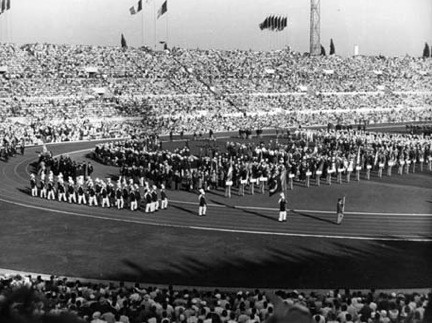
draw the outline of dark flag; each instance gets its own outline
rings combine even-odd
[[[282,26],[282,19],[283,19],[282,17],[278,17],[277,20],[277,26],[276,30],[279,31],[281,31],[283,29]]]
[[[127,48],[127,44],[124,36],[122,33],[121,38],[121,47],[123,48]]]
[[[275,22],[276,18],[275,16],[271,16],[270,21],[270,26],[269,26],[271,30],[274,30],[275,28]]]
[[[6,6],[6,0],[2,0],[1,9],[2,14],[5,10]]]
[[[166,11],[167,13],[167,0],[162,4],[162,5],[160,9],[158,11],[157,18],[158,18],[164,14]]]
[[[259,24],[259,28],[262,30],[266,29],[268,25],[269,16],[268,18],[267,16],[263,22]]]
[[[269,181],[269,196],[271,196],[277,193],[282,191],[282,187],[281,183],[280,176],[272,176]]]
[[[138,3],[137,13],[138,11],[139,13],[142,9],[142,0],[139,0]]]
[[[6,10],[10,10],[10,0],[7,0],[6,5]]]
[[[262,30],[267,29],[269,29],[273,31],[280,31],[284,30],[285,27],[287,27],[287,17],[277,16],[273,15],[271,16],[267,16],[263,22],[259,24],[259,28]]]
[[[135,7],[133,5],[129,10],[131,15],[135,15],[136,13]]]

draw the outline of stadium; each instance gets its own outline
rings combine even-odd
[[[135,0],[99,8],[101,1],[66,0],[63,9],[46,0],[37,5],[29,1],[0,0],[0,220],[0,322],[185,323],[335,322],[406,323],[432,322],[431,294],[432,242],[432,53],[428,15],[432,10],[431,3],[420,0],[412,7],[403,0],[394,2],[394,8],[376,5],[387,10],[382,20],[359,4],[319,0],[249,4],[241,0],[237,4],[185,1],[184,8],[174,0]],[[182,19],[201,28],[182,28]],[[400,23],[389,21],[405,10]],[[404,50],[392,40],[408,41]],[[360,18],[365,26],[358,30],[355,20]],[[23,19],[28,19],[28,27],[18,27]],[[347,32],[359,35],[344,38]],[[369,28],[378,28],[375,36]]]

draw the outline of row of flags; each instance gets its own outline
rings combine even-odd
[[[265,18],[263,22],[259,24],[259,28],[262,30],[267,29],[273,31],[280,31],[284,30],[287,25],[287,17],[281,16],[277,16],[273,15]]]
[[[11,6],[11,3],[10,5],[11,0],[1,0],[1,10],[0,14],[4,13],[6,10],[10,10]]]
[[[142,6],[142,0],[139,0],[137,4],[137,7],[133,6],[129,8],[129,11],[131,15],[134,15],[141,11],[143,7]],[[167,12],[167,0],[166,0],[158,10],[157,13],[157,18],[160,18],[163,14]],[[148,3],[151,1],[149,0],[145,0],[146,3]],[[2,0],[4,1],[6,0]],[[9,1],[11,0],[7,0]]]

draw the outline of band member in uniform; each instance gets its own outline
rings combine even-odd
[[[58,188],[57,186],[58,192],[58,201],[61,202],[62,200],[66,202],[67,201],[66,196],[66,189],[64,185],[63,181],[59,182],[58,183]]]
[[[133,211],[137,209],[137,203],[135,193],[135,189],[132,185],[131,188],[129,192],[130,208],[131,211]]]
[[[286,221],[287,221],[287,219],[286,204],[287,204],[284,193],[280,193],[280,198],[278,202],[279,206],[279,222]]]
[[[124,187],[123,185],[122,193],[123,207],[128,207],[128,202],[129,192],[127,187],[127,183],[125,181],[124,183]]]
[[[206,214],[207,204],[205,195],[205,191],[202,189],[200,189],[199,192],[200,192],[199,199],[199,206],[198,215],[201,216],[205,216]]]
[[[337,224],[341,224],[344,216],[345,198],[344,196],[343,198],[339,198],[337,204]]]
[[[161,192],[160,190],[161,198],[161,209],[167,209],[168,204],[168,200],[167,195],[165,189],[165,187],[162,183],[161,188]]]
[[[43,180],[41,175],[40,184],[41,189],[40,192],[40,197],[43,198],[47,198],[47,189],[44,179]]]
[[[120,183],[118,183],[115,192],[116,200],[116,204],[118,209],[123,209],[124,205],[123,194]]]
[[[77,202],[76,199],[76,194],[74,186],[74,182],[71,177],[69,177],[68,182],[68,190],[67,188],[68,195],[68,199],[69,203],[72,203],[72,200],[75,204]]]
[[[135,210],[139,209],[140,207],[141,199],[140,188],[138,184],[135,184],[135,190],[134,194],[135,192],[136,205]]]
[[[90,183],[88,190],[89,200],[89,206],[92,206],[94,204],[95,206],[99,206],[98,205],[96,194],[96,191],[94,187],[93,183]]]
[[[116,205],[116,191],[114,187],[114,185],[111,180],[111,178],[107,178],[107,183],[106,187],[109,200],[110,207],[111,205]]]
[[[108,206],[106,207],[110,208],[109,194],[108,191],[107,186],[102,180],[101,185],[101,190],[100,194],[101,198],[101,206],[103,207]]]
[[[48,183],[47,188],[47,198],[48,200],[53,199],[54,201],[55,197],[54,188],[54,184],[52,180],[51,179]]]
[[[80,182],[78,189],[78,204],[87,204],[84,189],[81,183]]]
[[[30,179],[31,193],[33,197],[34,197],[38,195],[38,191],[37,186],[35,175],[33,173],[30,175]]]
[[[95,181],[95,185],[94,187],[96,195],[96,199],[97,203],[100,203],[101,201],[101,196],[102,184],[100,179],[98,178],[97,177]]]
[[[154,184],[152,187],[151,195],[152,201],[151,212],[154,212],[158,210],[158,201],[157,188]]]
[[[149,189],[146,189],[145,192],[145,198],[146,204],[145,209],[145,213],[150,213],[152,208],[152,197]]]

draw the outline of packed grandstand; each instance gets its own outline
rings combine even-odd
[[[26,144],[128,136],[133,131],[147,129],[159,134],[232,131],[243,129],[287,128],[334,124],[367,124],[427,121],[431,120],[431,60],[411,57],[367,57],[361,56],[345,58],[336,56],[312,57],[287,50],[269,52],[174,49],[167,51],[152,51],[145,47],[124,49],[112,47],[36,44],[20,46],[3,43],[0,47],[1,73],[0,101],[2,112],[1,135],[8,140],[15,137],[24,139]]]
[[[9,274],[0,276],[0,322],[46,322],[139,323],[143,322],[152,323],[226,323],[293,322],[312,322],[321,323],[328,322],[351,323],[357,322],[384,323],[412,323],[431,322],[432,310],[430,299],[431,294],[415,292],[392,292],[339,290],[299,292],[295,290],[281,290],[274,292],[262,290],[215,290],[178,289],[170,285],[166,287],[144,286],[138,283],[133,284],[101,282],[93,283],[52,276],[46,278]]]

